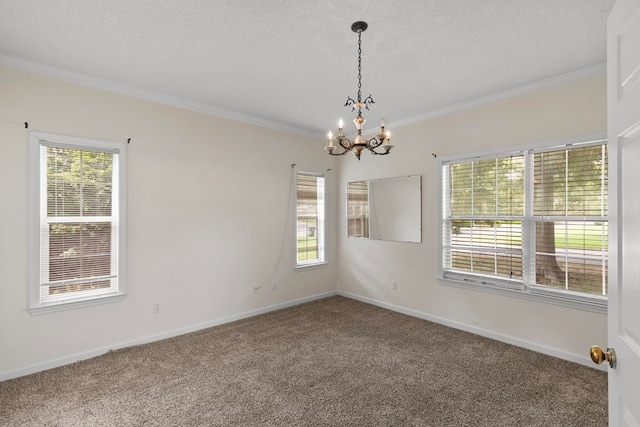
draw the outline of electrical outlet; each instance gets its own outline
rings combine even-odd
[[[397,290],[398,286],[398,282],[394,280],[394,281],[391,282],[391,286],[393,291]]]
[[[153,313],[156,314],[160,312],[160,303],[153,303]]]
[[[259,285],[253,285],[252,290],[253,288],[253,294],[257,294],[261,288],[263,286]]]

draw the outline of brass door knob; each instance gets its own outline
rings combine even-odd
[[[594,363],[599,364],[606,360],[609,364],[611,368],[615,368],[616,363],[616,359],[615,350],[612,348],[608,348],[604,352],[599,346],[595,345],[590,348],[590,354],[591,358]]]

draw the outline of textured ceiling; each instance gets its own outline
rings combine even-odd
[[[341,116],[350,121],[352,114],[344,104],[347,96],[357,97],[357,35],[349,28],[354,21],[367,20],[370,28],[362,34],[362,96],[372,95],[376,102],[365,115],[373,126],[381,116],[390,124],[408,122],[455,105],[569,73],[596,68],[606,62],[606,20],[615,0],[391,0],[385,1],[311,0],[1,0],[0,5],[0,62],[149,98],[168,101],[225,116],[249,120],[322,138]]]

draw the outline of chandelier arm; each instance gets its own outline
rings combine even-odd
[[[352,141],[347,138],[341,138],[338,142],[340,146],[346,150],[350,150],[353,148],[354,144]]]
[[[379,155],[386,155],[390,154],[390,149],[388,150],[384,149],[386,150],[383,152],[382,152],[374,151],[376,150],[372,147],[368,147],[368,149],[372,154]]]
[[[379,135],[372,138],[366,142],[366,148],[372,153],[376,155],[385,155],[389,154],[394,145],[384,144],[385,139],[385,135]],[[375,150],[382,146],[382,152]]]
[[[381,139],[380,136],[375,136],[377,137],[372,137],[372,138],[366,141],[367,147],[371,149],[371,148],[375,148],[374,149],[380,146],[384,143],[384,138]]]
[[[343,150],[342,152],[334,153],[332,149],[327,152],[331,155],[335,156],[339,156],[344,155],[351,151],[353,147],[352,144],[350,147],[350,142],[349,140],[345,138],[345,139],[337,141],[339,145]],[[349,144],[345,145],[344,140],[348,141]]]
[[[341,156],[346,154],[352,150],[345,150],[339,153],[335,153],[331,151],[328,151],[328,154],[332,156]]]

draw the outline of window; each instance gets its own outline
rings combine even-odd
[[[445,159],[442,163],[442,278],[478,287],[500,289],[522,293],[534,298],[550,299],[599,311],[606,307],[607,285],[608,221],[607,214],[607,146],[605,140],[597,140],[461,159]]]
[[[31,251],[30,308],[33,313],[51,311],[72,306],[93,304],[121,298],[124,294],[124,206],[125,155],[124,144],[32,132],[30,136],[31,162]]]
[[[296,209],[297,213],[296,230],[296,245],[297,267],[324,263],[325,260],[324,247],[324,177],[322,176],[304,173],[296,173]]]

